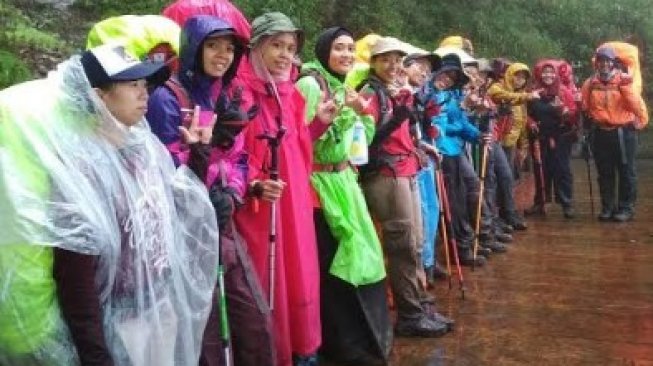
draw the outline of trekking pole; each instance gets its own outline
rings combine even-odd
[[[485,143],[484,142],[482,150],[480,173],[480,183],[478,199],[476,214],[475,231],[476,236],[474,243],[473,254],[472,271],[476,270],[475,269],[475,264],[478,250],[480,233],[480,225],[482,209],[482,205],[484,197],[485,179],[486,175],[488,154],[489,148],[489,144]]]
[[[590,140],[589,142],[590,137],[586,134],[583,139],[582,152],[586,165],[587,179],[588,181],[590,198],[591,214],[593,217],[595,214],[594,202],[593,195],[593,186],[591,176],[591,166],[590,161],[592,152],[591,151]]]
[[[221,239],[222,235],[220,235],[218,255],[218,266],[217,270],[218,280],[218,293],[216,294],[218,297],[218,304],[220,308],[220,330],[224,352],[225,366],[232,366],[231,356],[230,329],[227,309],[226,294],[224,276],[224,269],[223,256],[220,254],[223,247],[223,243]],[[225,170],[221,164],[219,168],[220,169],[221,181],[223,188],[227,187],[227,179]]]
[[[268,254],[269,262],[269,306],[271,311],[274,310],[274,301],[276,269],[276,202],[270,202],[270,218]],[[269,175],[271,180],[278,181],[279,179],[279,172],[278,151],[281,140],[286,131],[285,126],[281,126],[275,135],[264,134],[257,137],[259,138],[267,140],[270,152],[270,162]]]
[[[435,162],[434,167],[436,183],[436,191],[439,201],[439,214],[440,212],[439,218],[443,241],[444,245],[446,264],[448,276],[448,280],[449,290],[453,289],[452,288],[452,283],[451,266],[449,248],[449,242],[448,235],[445,218],[443,203],[443,195],[447,193],[442,192],[441,185],[442,173],[439,159],[437,156],[434,158]]]
[[[444,177],[441,176],[440,182],[443,201],[442,203],[444,207],[445,220],[445,224],[451,234],[450,239],[450,243],[452,248],[454,259],[456,264],[462,298],[463,300],[465,297],[465,293],[464,282],[457,246],[457,242],[455,238],[455,234],[453,228],[450,206],[447,193],[447,189]]]
[[[281,141],[286,131],[286,127],[282,123],[282,118],[283,110],[280,98],[273,84],[269,82],[265,84],[267,93],[274,98],[278,109],[278,114],[276,117],[276,124],[278,129],[276,135],[264,134],[258,137],[268,141],[270,152],[270,164],[269,175],[271,180],[279,181],[279,165],[278,152]],[[269,252],[268,251],[269,263],[269,303],[270,311],[274,310],[276,267],[276,202],[271,202],[270,207]]]
[[[591,176],[591,166],[590,161],[592,157],[591,143],[592,137],[592,131],[589,127],[586,128],[587,118],[585,114],[581,112],[579,116],[578,123],[578,131],[584,131],[582,138],[581,152],[586,164],[587,179],[588,181],[590,198],[591,214],[593,216],[595,215],[595,211],[593,195],[593,186]],[[577,101],[578,110],[582,110],[582,104],[579,99],[578,103]]]
[[[546,214],[546,207],[545,200],[546,202],[545,193],[545,184],[543,167],[543,163],[541,151],[541,145],[539,140],[540,139],[536,137],[533,141],[533,156],[538,166],[538,170],[539,180],[541,184],[541,190],[542,206],[542,210],[543,214]]]
[[[231,355],[230,330],[227,309],[224,275],[224,265],[222,261],[223,260],[222,256],[218,254],[219,255],[218,264],[218,282],[219,290],[217,295],[218,297],[218,302],[220,309],[220,326],[222,342],[224,349],[225,366],[232,366]],[[221,242],[220,244],[220,250],[222,247]]]

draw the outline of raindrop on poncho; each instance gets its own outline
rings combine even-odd
[[[176,170],[164,146],[151,134],[145,120],[131,127],[126,127],[114,119],[89,85],[79,59],[77,55],[62,64],[47,79],[24,83],[0,92],[0,325],[0,365],[74,365],[79,363],[75,348],[59,309],[52,274],[54,247],[97,257],[96,284],[103,321],[104,336],[115,365],[197,365],[202,337],[216,280],[218,234],[215,215],[202,183],[186,168]]]

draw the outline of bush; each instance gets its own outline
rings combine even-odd
[[[29,80],[32,76],[31,72],[25,63],[24,63],[14,55],[6,51],[0,50],[0,90],[14,84],[24,81]]]

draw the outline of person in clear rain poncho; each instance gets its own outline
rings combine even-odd
[[[0,238],[0,365],[196,365],[199,358],[202,335],[210,309],[218,260],[218,231],[214,211],[203,184],[186,168],[175,169],[166,149],[150,131],[144,117],[148,98],[145,83],[160,84],[170,75],[163,64],[140,62],[130,57],[122,46],[109,45],[98,47],[65,61],[45,79],[21,84],[0,92],[0,219],[3,234]]]

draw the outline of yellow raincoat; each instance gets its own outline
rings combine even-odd
[[[522,71],[526,71],[530,77],[531,74],[528,66],[522,63],[515,63],[508,67],[508,68],[502,81],[494,83],[488,90],[488,94],[496,104],[507,103],[512,105],[512,124],[510,132],[503,138],[502,145],[508,147],[512,147],[518,144],[521,146],[523,141],[526,137],[527,108],[526,104],[529,93],[522,91],[516,91],[514,85],[514,77],[517,72]]]

